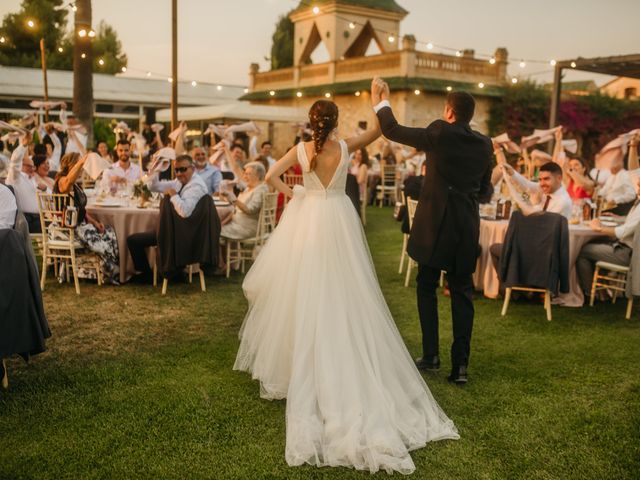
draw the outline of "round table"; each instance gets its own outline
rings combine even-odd
[[[127,238],[132,234],[153,231],[157,231],[159,222],[159,209],[156,205],[145,208],[137,208],[137,201],[130,201],[118,199],[114,203],[118,203],[122,206],[103,206],[89,203],[86,209],[92,216],[102,223],[113,227],[116,234],[119,252],[120,282],[125,283],[137,272],[127,246]],[[216,209],[221,218],[233,210],[233,206],[227,205],[216,205]],[[149,258],[151,267],[155,262],[155,258]]]
[[[495,243],[503,243],[508,226],[508,220],[490,220],[482,219],[480,226],[480,240],[481,252],[473,278],[476,290],[483,291],[484,296],[491,298],[497,298],[499,294],[499,281],[497,273],[493,267],[489,250],[490,246]],[[577,257],[584,244],[597,237],[602,236],[585,225],[580,224],[576,225],[569,225],[569,274],[570,292],[558,295],[552,302],[557,305],[573,307],[581,307],[584,302],[584,296],[579,284],[575,265]]]

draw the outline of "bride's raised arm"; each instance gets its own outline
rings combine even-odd
[[[379,122],[376,115],[374,122],[374,127],[366,131],[361,134],[345,139],[346,144],[348,148],[349,154],[361,148],[365,147],[380,137],[381,133]]]
[[[266,175],[265,181],[272,186],[278,191],[292,198],[293,194],[292,189],[283,182],[280,177],[287,171],[297,163],[297,146],[294,146],[270,168]]]

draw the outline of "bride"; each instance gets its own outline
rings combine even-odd
[[[373,142],[380,134],[379,126],[355,137],[337,141],[332,135],[338,124],[338,108],[332,101],[318,100],[308,112],[314,141],[298,143],[270,169],[267,179],[272,186],[292,198],[272,235],[246,276],[242,287],[250,306],[240,332],[241,343],[233,369],[247,371],[260,382],[262,398],[286,400],[286,460],[289,465],[346,466],[361,470],[411,473],[416,469],[408,451],[423,447],[429,441],[459,438],[456,428],[437,404],[406,349],[381,292],[363,231],[357,213],[345,192],[350,153]],[[297,162],[303,168],[304,185],[291,189],[278,178]]]

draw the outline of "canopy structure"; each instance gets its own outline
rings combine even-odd
[[[307,120],[307,115],[305,111],[299,108],[263,105],[255,105],[244,102],[236,102],[222,105],[214,105],[198,107],[187,107],[178,109],[178,121],[223,121],[227,120],[236,121],[246,121],[250,120],[272,122],[302,122]],[[171,109],[158,110],[156,117],[157,121],[164,122],[170,121],[171,117]]]
[[[549,123],[550,128],[554,127],[558,121],[562,76],[562,70],[566,69],[586,71],[595,73],[634,78],[640,79],[640,54],[625,55],[590,58],[588,59],[579,57],[573,60],[558,61],[555,66]]]

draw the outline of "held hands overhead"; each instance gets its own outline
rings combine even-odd
[[[384,100],[388,100],[389,98],[390,92],[388,84],[383,80],[377,76],[373,78],[371,86],[371,95],[372,107]]]

